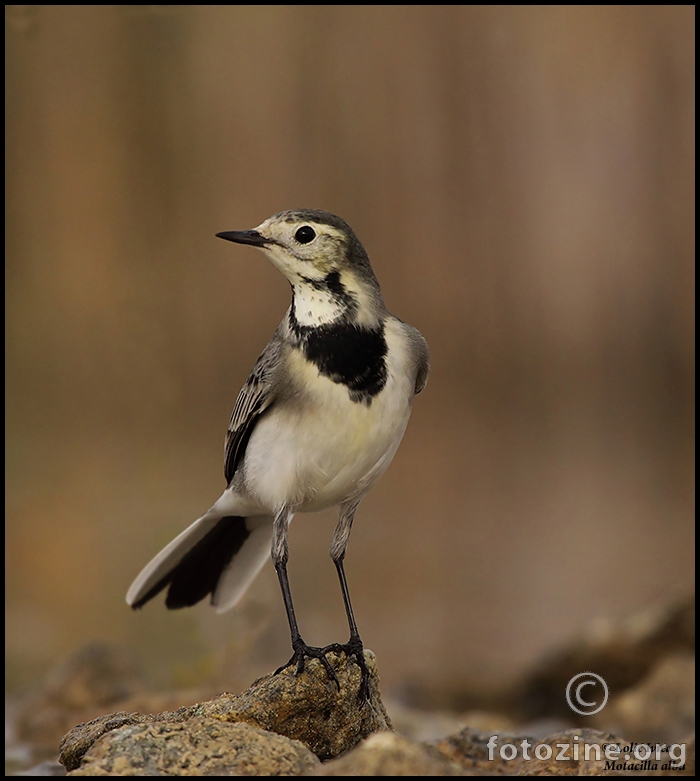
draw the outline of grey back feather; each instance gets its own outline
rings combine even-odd
[[[224,474],[229,485],[240,463],[253,430],[261,415],[270,408],[274,401],[274,394],[272,390],[275,375],[280,366],[281,341],[277,331],[257,361],[251,373],[238,396],[231,416],[225,441]]]

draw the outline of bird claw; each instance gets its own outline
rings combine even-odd
[[[324,648],[308,646],[302,640],[293,643],[294,653],[288,662],[275,671],[275,675],[295,664],[296,664],[295,676],[300,675],[304,669],[306,658],[314,658],[319,660],[323,665],[329,678],[334,681],[339,691],[340,689],[340,684],[334,669],[330,664],[325,655],[329,650],[334,650],[329,647]]]
[[[351,637],[347,644],[340,644],[336,643],[326,647],[324,651],[334,650],[337,653],[343,652],[348,658],[353,657],[361,672],[361,681],[358,693],[358,699],[362,707],[369,699],[369,680],[370,674],[365,660],[363,644],[359,637]]]
[[[301,640],[293,643],[294,653],[288,662],[275,671],[275,675],[291,666],[296,664],[295,676],[299,675],[303,670],[307,658],[314,658],[319,660],[323,665],[329,678],[334,681],[340,692],[340,685],[337,675],[326,657],[329,652],[344,653],[348,658],[353,657],[361,672],[361,682],[358,694],[358,699],[361,706],[369,701],[369,672],[365,659],[361,638],[351,638],[346,644],[333,643],[324,647],[316,647],[308,646]]]

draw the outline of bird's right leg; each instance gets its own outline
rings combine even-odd
[[[293,515],[291,508],[285,507],[275,515],[273,526],[272,557],[279,580],[291,633],[291,641],[294,653],[288,662],[276,670],[274,675],[289,667],[296,664],[296,674],[299,675],[303,670],[306,658],[316,658],[323,664],[329,677],[334,680],[339,690],[340,686],[336,673],[326,658],[327,649],[309,646],[303,641],[299,631],[293,605],[287,572],[288,550],[287,536],[289,524]]]
[[[344,560],[350,533],[355,514],[360,500],[341,505],[339,519],[332,540],[330,552],[337,570],[350,631],[350,638],[347,644],[334,644],[327,646],[325,650],[334,650],[354,657],[361,672],[361,683],[359,693],[359,699],[362,704],[369,699],[369,684],[370,674],[365,660],[363,644],[358,631],[353,612],[344,569]]]

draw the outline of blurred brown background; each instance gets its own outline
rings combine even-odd
[[[438,7],[6,6],[7,166],[6,191],[6,577],[8,682],[15,689],[89,640],[104,639],[131,648],[159,686],[190,685],[215,678],[232,691],[289,658],[288,632],[274,571],[268,566],[237,610],[219,617],[206,605],[174,613],[155,603],[134,614],[123,601],[128,584],[152,555],[213,503],[223,488],[223,433],[237,392],[289,303],[288,285],[260,254],[213,238],[216,231],[250,228],[281,209],[313,206],[343,215],[367,247],[391,311],[421,329],[431,346],[433,371],[392,467],[360,508],[346,566],[365,645],[377,653],[385,690],[439,693],[510,678],[592,618],[641,607],[691,586],[693,569],[694,255],[694,10],[690,7]],[[328,550],[335,514],[297,517],[292,527],[290,577],[305,640],[319,645],[346,638],[345,616]]]

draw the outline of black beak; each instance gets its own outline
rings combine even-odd
[[[233,242],[261,247],[270,242],[255,230],[245,230],[243,231],[230,231],[220,232],[215,235],[218,237]]]

